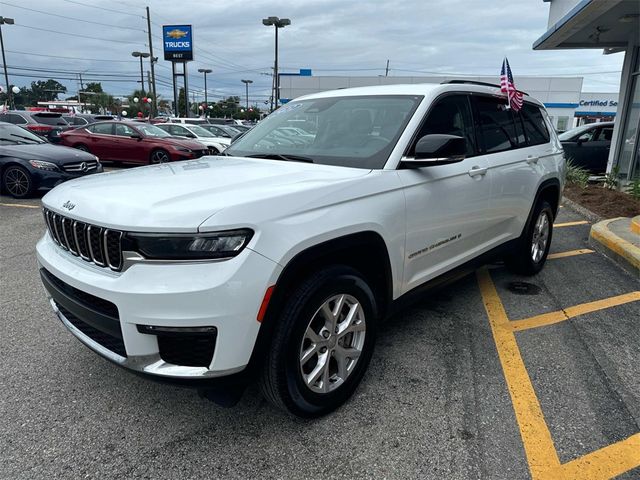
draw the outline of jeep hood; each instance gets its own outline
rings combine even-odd
[[[286,161],[224,157],[204,157],[196,160],[162,164],[97,174],[63,183],[43,197],[44,206],[58,213],[86,222],[128,231],[155,231],[194,232],[207,219],[225,208],[253,204],[275,198],[290,198],[294,208],[313,199],[330,197],[329,191],[368,174],[370,170]],[[250,211],[237,221],[251,222]]]

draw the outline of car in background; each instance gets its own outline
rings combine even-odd
[[[162,129],[174,137],[190,138],[198,141],[207,147],[210,155],[217,155],[223,152],[231,143],[231,137],[226,137],[216,136],[208,130],[199,125],[168,123],[156,124],[157,127]]]
[[[186,138],[182,139],[173,137],[167,132],[156,126],[146,123],[138,123],[130,121],[108,121],[96,123],[62,133],[62,144],[95,154],[103,161],[143,164],[160,163],[198,158],[209,153],[207,148],[201,143]]]
[[[21,127],[7,123],[0,123],[0,190],[7,193],[15,198],[24,198],[30,196],[38,190],[48,190],[63,182],[68,180],[103,171],[102,166],[96,156],[89,153],[51,144],[39,136]]]
[[[575,165],[584,168],[594,175],[604,174],[606,170],[613,132],[614,122],[599,122],[585,125],[569,130],[559,135],[559,139],[564,149],[566,159],[571,161]]]
[[[204,124],[198,125],[205,129],[217,137],[228,138],[232,139],[241,133],[240,131],[229,125],[222,125]]]
[[[0,113],[0,122],[4,122],[9,123],[23,127],[34,133],[46,138],[49,142],[56,143],[60,143],[60,134],[64,131],[72,128],[64,119],[61,113],[42,111],[30,111],[14,110]]]
[[[114,120],[116,118],[112,115],[86,114],[75,113],[77,114],[62,114],[62,116],[66,122],[70,125],[75,127],[82,126],[97,122],[102,121]]]

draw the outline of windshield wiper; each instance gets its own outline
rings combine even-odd
[[[309,157],[303,156],[286,154],[270,153],[266,153],[262,154],[245,155],[245,157],[250,158],[259,158],[280,160],[289,161],[296,161],[308,163],[314,163],[313,159]]]

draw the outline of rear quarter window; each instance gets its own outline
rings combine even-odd
[[[547,143],[550,141],[550,135],[548,130],[542,113],[539,107],[525,103],[521,111],[521,115],[525,131],[529,145],[537,145]]]

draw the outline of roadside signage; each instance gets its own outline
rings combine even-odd
[[[163,25],[163,39],[164,59],[167,60],[177,62],[193,60],[192,25]]]

